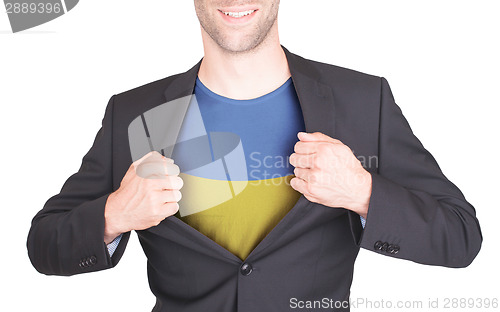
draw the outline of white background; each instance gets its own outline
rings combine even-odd
[[[30,264],[25,245],[31,219],[49,197],[59,192],[65,180],[79,168],[83,155],[88,151],[100,126],[106,104],[112,95],[191,68],[202,56],[200,33],[192,1],[83,0],[69,13],[53,21],[22,33],[12,34],[4,9],[0,14],[0,74],[2,198],[0,274],[3,286],[0,303],[0,311],[150,311],[155,301],[147,283],[145,257],[134,233],[120,263],[115,269],[69,277],[41,276]],[[461,188],[467,199],[476,207],[484,238],[482,250],[472,265],[465,269],[453,269],[420,265],[409,261],[399,260],[362,250],[357,260],[351,297],[377,301],[422,300],[426,306],[428,298],[438,298],[443,305],[445,298],[499,298],[498,240],[499,234],[499,109],[500,63],[498,1],[400,1],[315,1],[283,0],[281,6],[279,22],[282,44],[291,51],[305,57],[388,78],[396,100],[417,136],[436,158],[447,177]],[[352,311],[385,311],[361,306]],[[475,308],[454,311],[493,311]],[[454,309],[435,309],[431,311],[449,311]]]

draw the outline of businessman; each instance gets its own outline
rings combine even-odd
[[[187,72],[159,80],[113,96],[107,105],[101,127],[79,170],[64,183],[60,193],[50,198],[33,220],[27,242],[29,257],[37,271],[50,275],[72,275],[112,268],[120,261],[132,230],[136,231],[147,258],[150,288],[158,300],[152,311],[295,311],[297,301],[311,303],[309,310],[349,311],[349,295],[354,263],[360,247],[388,256],[424,264],[466,268],[473,260],[481,248],[482,237],[475,211],[457,187],[444,176],[435,160],[414,135],[394,100],[388,82],[383,78],[305,59],[292,53],[280,44],[277,21],[279,0],[220,1],[194,0],[201,29],[205,56]],[[179,147],[169,154],[155,137],[153,126],[163,127],[160,135],[171,135],[177,140],[193,138],[201,119],[206,139],[213,145],[216,132],[236,134],[243,147],[241,151],[245,164],[245,187],[237,188],[242,179],[223,178],[225,188],[230,180],[230,198],[195,212],[183,213],[182,209],[195,197],[198,206],[206,204],[210,195],[221,189],[218,178],[197,176],[185,170],[189,153]],[[212,150],[212,161],[221,163],[226,173],[233,171],[229,157],[216,155]],[[136,152],[139,144],[153,151]],[[137,139],[135,129],[144,135],[144,140]]]

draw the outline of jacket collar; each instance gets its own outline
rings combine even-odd
[[[335,130],[335,111],[334,98],[332,90],[327,84],[321,82],[322,76],[312,61],[303,58],[290,52],[282,46],[286,56],[291,74],[293,83],[298,96],[304,120],[306,132],[321,132],[333,137]],[[193,94],[196,79],[202,59],[196,65],[186,72],[178,75],[167,88],[164,93],[166,101],[167,102]]]

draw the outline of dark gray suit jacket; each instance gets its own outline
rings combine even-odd
[[[468,267],[480,250],[482,236],[474,208],[465,199],[460,190],[445,177],[432,156],[414,135],[395,102],[386,79],[304,59],[284,49],[303,113],[307,133],[318,131],[340,140],[350,147],[372,175],[373,183],[366,228],[362,229],[358,215],[342,208],[333,208],[310,202],[303,195],[283,219],[260,243],[243,262],[234,255],[174,216],[167,218],[157,226],[137,233],[148,260],[149,283],[157,301],[153,311],[240,311],[290,311],[290,298],[301,300],[348,300],[354,263],[360,247],[388,256],[425,264],[452,267]],[[100,129],[91,148],[83,159],[80,169],[65,182],[60,193],[50,198],[33,220],[27,243],[30,260],[39,272],[50,275],[70,275],[112,268],[118,263],[124,252],[130,233],[125,233],[114,255],[110,257],[103,241],[104,209],[108,195],[116,190],[132,161],[127,132],[128,125],[144,112],[169,101],[192,94],[200,62],[190,70],[113,96],[108,103]]]

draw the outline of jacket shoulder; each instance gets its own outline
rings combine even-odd
[[[134,101],[139,100],[143,101],[148,98],[163,98],[165,89],[170,85],[172,81],[176,79],[180,74],[176,74],[154,81],[145,84],[122,92],[115,94],[115,98],[119,101],[128,101],[132,100]]]
[[[183,73],[172,75],[134,88],[114,95],[112,101],[114,105],[113,115],[118,124],[129,124],[137,117],[153,108],[163,104],[167,102],[166,94],[166,90],[170,88],[173,84]]]
[[[294,55],[301,64],[301,71],[316,77],[320,81],[328,85],[340,87],[344,89],[347,88],[358,88],[362,87],[364,88],[372,86],[380,89],[381,81],[382,77],[376,75],[365,73],[360,71],[322,62],[309,59],[296,55]]]

